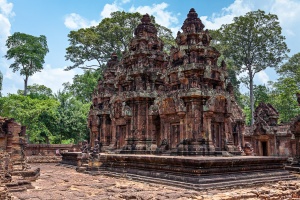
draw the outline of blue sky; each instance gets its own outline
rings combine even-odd
[[[169,28],[175,33],[179,30],[190,8],[195,8],[204,25],[209,29],[214,29],[218,28],[223,24],[232,22],[233,17],[243,15],[247,12],[259,9],[278,15],[280,23],[283,29],[283,34],[291,51],[290,55],[300,52],[300,0],[208,0],[151,0],[88,0],[90,1],[79,0],[0,0],[0,69],[3,74],[4,78],[2,94],[15,93],[19,89],[23,89],[23,78],[17,73],[13,73],[9,66],[11,62],[2,57],[6,54],[5,42],[7,37],[15,32],[21,32],[37,36],[44,35],[47,37],[48,45],[50,51],[46,57],[43,71],[35,74],[29,78],[29,84],[42,84],[50,88],[55,92],[62,88],[62,83],[67,82],[71,82],[74,75],[82,73],[82,71],[78,69],[66,72],[62,70],[70,64],[65,59],[65,50],[69,43],[67,35],[71,30],[75,30],[97,24],[104,18],[109,16],[110,12],[121,10],[132,12],[138,11],[143,14],[147,13],[155,16],[158,23]],[[277,76],[273,70],[268,69],[256,75],[255,84],[263,84],[270,80],[276,80]]]

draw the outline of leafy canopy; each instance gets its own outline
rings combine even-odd
[[[68,82],[63,84],[64,86],[64,91],[66,91],[72,94],[75,98],[83,103],[90,103],[92,100],[92,95],[95,88],[98,82],[99,78],[101,78],[101,74],[100,69],[98,69],[94,71],[92,70],[85,70],[83,75],[75,75],[73,78],[73,82],[72,84]]]
[[[4,58],[10,59],[14,59],[14,62],[10,66],[13,70],[13,72],[20,71],[20,74],[25,76],[24,83],[24,95],[28,94],[27,93],[27,87],[28,77],[33,75],[35,73],[40,71],[43,67],[44,60],[45,56],[49,51],[48,49],[46,37],[42,35],[39,37],[37,37],[23,33],[15,32],[13,35],[9,36],[6,42],[6,45],[8,49],[7,53]]]
[[[123,11],[111,12],[111,17],[103,19],[98,25],[88,28],[83,28],[76,31],[72,31],[68,34],[70,45],[66,50],[66,54],[65,58],[73,63],[73,65],[67,67],[66,70],[70,70],[76,68],[89,69],[93,69],[104,66],[113,52],[117,53],[119,57],[122,55],[122,51],[126,51],[130,40],[132,39],[134,30],[139,23],[142,16],[140,13],[128,13]],[[171,30],[155,23],[155,18],[151,16],[153,22],[158,30],[158,36],[166,43],[166,49],[171,47],[175,42]]]
[[[277,72],[283,77],[286,78],[290,77],[291,78],[295,79],[299,88],[300,88],[300,53],[296,53],[298,54],[293,55],[290,59],[279,68]]]

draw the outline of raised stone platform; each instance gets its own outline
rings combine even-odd
[[[297,178],[284,169],[284,164],[287,159],[280,157],[245,157],[240,156],[232,157],[205,157],[197,156],[193,157],[177,156],[134,155],[102,154],[100,156],[100,167],[96,167],[88,168],[91,174],[104,174],[114,176],[122,176],[141,181],[163,183],[170,185],[189,188],[202,189],[228,187],[242,185],[247,185],[284,180],[291,180]]]

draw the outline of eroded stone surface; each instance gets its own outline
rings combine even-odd
[[[110,199],[163,199],[230,199],[285,199],[300,198],[300,181],[287,181],[264,185],[255,186],[247,188],[234,188],[223,190],[217,190],[197,191],[156,184],[137,182],[122,178],[114,178],[101,175],[95,176],[79,173],[72,169],[59,166],[55,166],[55,164],[34,164],[34,167],[40,167],[42,170],[40,178],[35,182],[33,184],[35,188],[22,192],[14,192],[13,195],[17,200],[21,199],[23,200],[32,199],[36,200],[57,199]]]

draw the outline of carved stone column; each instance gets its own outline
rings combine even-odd
[[[204,129],[205,129],[207,144],[208,149],[210,152],[214,152],[215,151],[215,147],[214,147],[212,139],[211,122],[213,114],[213,112],[206,112],[205,115],[205,119],[206,123],[204,123],[205,125]]]

